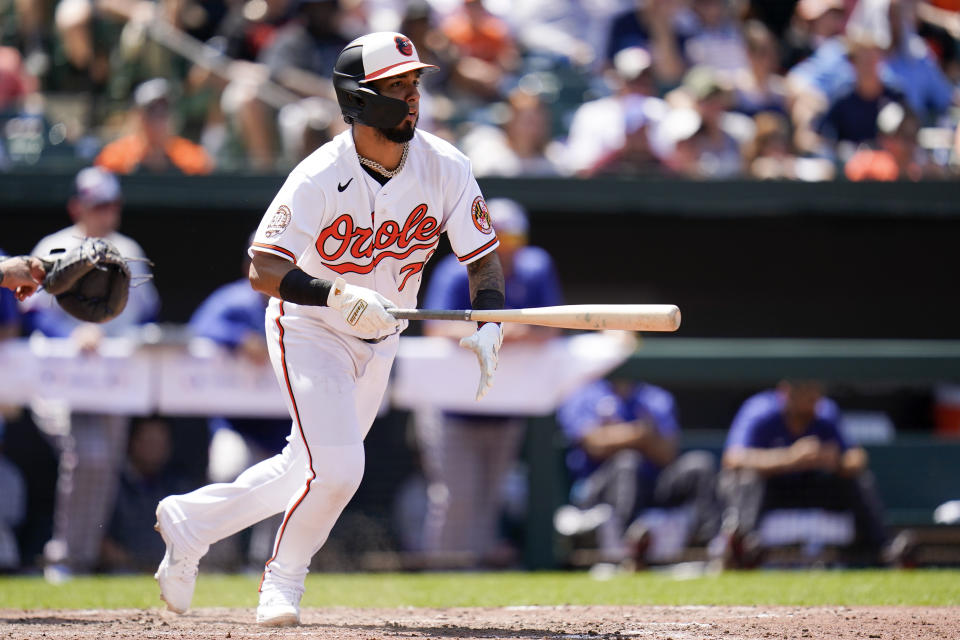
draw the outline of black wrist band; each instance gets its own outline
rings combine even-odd
[[[472,301],[472,309],[477,310],[494,310],[503,309],[505,304],[505,298],[504,293],[498,290],[490,289],[479,289]]]
[[[479,289],[472,301],[472,310],[494,310],[503,309],[505,305],[505,298],[504,293],[498,290],[490,289]],[[488,323],[482,321],[478,323],[478,329]]]
[[[312,277],[300,269],[296,268],[288,272],[283,278],[278,288],[278,292],[283,300],[303,305],[318,306],[327,306],[327,299],[332,286],[331,281]]]

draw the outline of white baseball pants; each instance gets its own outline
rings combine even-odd
[[[387,385],[390,370],[398,345],[398,335],[376,344],[332,332],[316,320],[283,314],[283,305],[269,305],[266,326],[271,360],[293,420],[291,434],[282,452],[247,469],[234,482],[211,484],[184,495],[167,497],[163,503],[173,522],[172,542],[191,554],[202,555],[209,545],[279,512],[285,513],[274,544],[273,556],[267,562],[264,576],[303,584],[312,557],[326,540],[333,525],[358,488],[364,471],[363,441],[374,420]]]

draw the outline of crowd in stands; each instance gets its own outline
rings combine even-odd
[[[372,30],[398,30],[411,37],[423,61],[438,65],[442,72],[424,77],[420,127],[453,141],[472,158],[477,176],[537,176],[656,175],[699,179],[916,180],[957,176],[960,109],[960,16],[956,3],[939,0],[9,0],[0,6],[0,170],[76,168],[94,163],[120,173],[172,171],[190,175],[234,171],[283,172],[344,128],[329,81],[337,54],[352,38]]]

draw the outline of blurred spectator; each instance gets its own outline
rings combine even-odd
[[[755,114],[754,119],[755,133],[753,139],[744,146],[744,155],[745,169],[748,176],[757,179],[781,179],[813,181],[829,180],[834,177],[834,164],[825,159],[798,156],[794,147],[789,123],[785,116],[777,112],[765,111]]]
[[[641,561],[644,549],[650,542],[645,531],[633,529],[627,536],[628,525],[647,508],[689,506],[693,511],[691,541],[706,543],[717,533],[719,512],[715,497],[716,464],[710,453],[694,451],[679,455],[680,428],[673,396],[663,388],[617,377],[592,383],[572,394],[557,411],[557,420],[568,442],[566,462],[572,482],[570,497],[572,505],[584,512],[608,504],[607,517],[590,523],[597,527],[598,544],[604,560],[617,562],[631,554]]]
[[[136,281],[132,287],[126,307],[120,315],[107,323],[96,325],[83,323],[64,312],[48,293],[42,291],[28,301],[25,306],[30,327],[52,337],[74,337],[83,347],[94,349],[101,335],[115,336],[124,334],[133,327],[155,320],[159,309],[159,298],[153,283],[148,280],[149,272],[143,250],[136,241],[118,232],[122,213],[122,195],[118,179],[110,172],[98,167],[81,169],[74,182],[74,192],[66,206],[74,224],[44,238],[36,246],[30,254],[41,258],[46,257],[55,249],[70,249],[79,245],[85,237],[104,237],[115,245],[123,256],[129,260],[129,266]]]
[[[838,98],[853,82],[854,74],[848,55],[847,43],[843,37],[844,17],[842,6],[838,5],[837,0],[801,0],[797,6],[797,24],[805,25],[808,29],[806,42],[810,50],[798,51],[796,56],[799,60],[787,73],[787,90],[791,121],[794,127],[795,145],[800,152],[813,154],[822,153],[822,141],[814,130],[816,123],[834,99]]]
[[[328,126],[340,126],[335,103],[325,103],[334,97],[329,78],[338,55],[349,40],[343,33],[343,14],[339,0],[293,0],[293,17],[278,28],[260,50],[255,63],[235,62],[231,72],[231,81],[222,97],[222,110],[232,119],[244,145],[249,167],[259,171],[274,170],[282,153],[285,164],[294,164],[339,130],[326,131]],[[275,101],[267,102],[263,96],[265,80],[275,83],[297,96],[311,98],[307,102],[289,104],[282,108]]]
[[[880,65],[883,59],[883,50],[875,40],[865,38],[860,40],[849,40],[850,58],[855,70],[855,79],[853,88],[832,102],[818,126],[818,132],[829,142],[834,144],[846,142],[852,145],[863,143],[871,144],[875,142],[877,134],[877,117],[881,109],[890,102],[903,103],[903,94],[885,82],[880,76]],[[845,160],[852,152],[845,153],[842,147],[837,150],[841,160]]]
[[[277,32],[270,45],[263,49],[258,61],[266,66],[270,74],[270,78],[302,95],[321,95],[327,90],[313,78],[305,76],[302,72],[329,79],[340,51],[350,42],[341,29],[342,12],[339,0],[295,0],[296,17]]]
[[[209,43],[233,60],[256,61],[262,51],[271,45],[275,39],[279,29],[289,21],[291,6],[295,0],[265,0],[240,2],[231,5],[226,15],[217,27],[216,33]]]
[[[0,112],[11,110],[18,110],[25,98],[37,90],[37,81],[25,69],[20,53],[12,47],[0,46]]]
[[[518,89],[511,92],[506,103],[507,115],[502,127],[479,126],[461,140],[461,148],[471,160],[475,176],[535,176],[558,175],[561,170],[556,158],[559,152],[558,145],[552,145],[550,112],[538,95]]]
[[[450,95],[451,76],[459,62],[458,53],[453,45],[442,31],[434,25],[434,13],[430,3],[425,0],[413,0],[407,6],[402,18],[398,31],[408,36],[414,45],[420,58],[423,62],[437,66],[437,71],[422,76],[420,88],[421,97],[418,127],[450,140],[456,138],[446,125],[449,120],[456,115],[456,106]]]
[[[0,36],[6,36],[6,42],[15,46],[24,54],[31,74],[35,76],[43,76],[50,67],[49,44],[49,28],[51,11],[56,0],[14,0],[7,3],[10,7],[2,11],[8,15],[0,17],[9,19],[9,24],[0,24]]]
[[[22,522],[26,513],[26,488],[23,476],[18,468],[4,456],[3,451],[5,428],[4,418],[0,415],[0,489],[0,556],[0,572],[16,571],[20,566],[20,554],[14,529]]]
[[[119,470],[127,437],[127,416],[61,412],[57,405],[39,406],[35,408],[35,420],[51,438],[59,456],[59,474],[55,507],[53,537],[44,550],[47,579],[56,582],[69,577],[72,572],[85,572],[94,568],[99,555],[101,538],[115,498]],[[136,326],[155,319],[159,305],[158,295],[152,283],[144,278],[147,271],[142,249],[134,240],[118,233],[122,208],[119,182],[114,175],[97,166],[79,171],[75,181],[75,192],[66,206],[75,224],[41,240],[33,250],[32,255],[44,258],[57,249],[71,250],[86,237],[103,237],[109,239],[129,261],[131,271],[139,281],[131,289],[126,308],[119,316],[104,324],[82,323],[63,311],[49,294],[41,291],[26,302],[28,324],[45,335],[71,338],[80,351],[96,353],[104,335],[117,336],[128,332]]]
[[[729,84],[713,67],[697,66],[686,72],[682,85],[666,97],[676,108],[663,119],[657,137],[658,151],[664,155],[664,162],[671,171],[679,175],[697,179],[723,179],[740,176],[744,169],[739,140],[729,133],[734,130],[738,135],[744,135],[741,124],[745,118],[729,113],[732,102],[732,92]]]
[[[188,483],[168,471],[168,463],[172,453],[171,430],[169,424],[161,417],[136,418],[131,425],[126,457],[120,475],[118,493],[101,547],[101,564],[103,569],[110,572],[150,572],[163,557],[165,546],[153,529],[157,503],[166,495],[183,493],[191,488]]]
[[[609,4],[604,2],[583,2],[579,0],[517,0],[510,3],[510,12],[502,16],[509,21],[517,40],[517,47],[526,52],[525,56],[545,57],[560,65],[566,65],[586,69],[595,67],[601,53],[600,46],[609,18]]]
[[[891,102],[881,109],[877,119],[878,135],[878,149],[859,149],[845,165],[845,175],[850,180],[857,181],[872,180],[876,181],[909,180],[916,181],[926,178],[945,177],[944,169],[933,163],[929,154],[917,144],[919,125],[917,117],[900,103]]]
[[[417,429],[424,469],[429,483],[427,521],[425,527],[425,551],[436,554],[466,554],[473,565],[504,565],[512,559],[499,544],[498,528],[505,479],[517,457],[524,433],[525,419],[515,416],[445,413],[424,411],[417,416]],[[527,245],[528,223],[525,213],[517,203],[504,199],[494,199],[487,203],[500,244],[497,250],[503,269],[506,285],[506,308],[550,306],[562,303],[556,270],[548,253],[541,248]],[[424,308],[469,308],[471,298],[466,270],[452,254],[439,263],[433,273],[424,300]],[[538,343],[558,335],[556,329],[510,323],[504,330],[504,343]],[[430,322],[423,327],[426,334],[461,338],[473,331],[472,323]]]
[[[919,119],[921,124],[932,124],[944,113],[951,104],[957,104],[955,91],[932,55],[926,43],[917,33],[917,20],[916,5],[918,0],[891,0],[889,10],[891,45],[886,64],[897,81],[897,87],[904,95],[906,103]]]
[[[656,175],[664,172],[664,167],[651,142],[652,129],[658,124],[642,108],[629,110],[626,115],[625,137],[623,146],[608,153],[600,158],[593,167],[580,173],[583,177],[590,177],[607,174],[622,175]]]
[[[740,16],[734,14],[732,0],[691,0],[691,11],[681,12],[677,19],[677,31],[682,42],[681,50],[688,67],[703,65],[711,67],[728,77],[735,72],[748,68],[746,48],[741,31]]]
[[[584,103],[574,112],[567,140],[565,155],[565,162],[568,172],[580,174],[588,173],[604,158],[624,147],[626,141],[628,116],[634,124],[641,120],[659,121],[667,107],[655,94],[650,55],[644,48],[634,47],[620,51],[614,58],[614,68],[609,77],[613,88],[613,95]]]
[[[744,38],[746,43],[749,66],[736,73],[733,78],[734,90],[734,110],[751,116],[763,111],[774,111],[786,113],[785,101],[786,97],[785,79],[778,74],[779,62],[777,43],[769,29],[760,22],[751,20],[744,25]]]
[[[103,32],[92,0],[61,0],[55,9],[54,22],[59,40],[55,59],[59,64],[54,65],[50,73],[49,84],[55,91],[70,92],[86,92],[96,100],[102,99],[107,87],[110,71],[110,42]]]
[[[680,40],[676,32],[675,23],[680,4],[671,0],[634,0],[634,7],[614,17],[611,24],[607,42],[606,60],[615,67],[615,57],[619,52],[629,48],[640,47],[651,52],[654,78],[662,86],[669,87],[678,84],[687,66],[680,51]]]
[[[464,0],[463,5],[444,20],[441,25],[441,30],[457,50],[458,61],[451,76],[452,85],[460,91],[465,99],[494,99],[501,95],[505,79],[519,65],[519,53],[508,26],[504,21],[490,13],[485,7],[482,0]]]
[[[783,39],[781,60],[783,68],[790,69],[811,55],[826,41],[841,35],[843,31],[845,16],[844,0],[799,0],[795,5],[793,17]]]
[[[270,366],[264,328],[267,297],[252,289],[247,278],[243,278],[215,290],[196,310],[190,320],[189,326],[194,336],[207,339],[229,350],[238,357],[255,366]],[[289,419],[212,417],[208,423],[211,435],[209,454],[208,478],[210,482],[232,482],[242,471],[256,463],[279,453],[285,444],[291,427]],[[269,557],[281,514],[254,525],[247,555],[249,566],[262,565]],[[235,547],[220,553],[220,559],[234,563],[237,557],[227,558],[223,556],[236,554],[239,541],[235,540],[226,547]],[[244,252],[243,273],[249,268],[249,259]]]
[[[171,105],[170,86],[166,79],[154,78],[139,85],[133,95],[135,107],[135,131],[106,145],[95,160],[95,164],[117,174],[148,173],[181,173],[187,175],[197,175],[211,173],[214,163],[202,147],[184,138],[174,135],[170,109]]]
[[[720,487],[725,503],[720,545],[714,551],[732,566],[755,563],[758,547],[757,532],[762,516],[773,509],[817,508],[832,511],[852,511],[855,520],[856,544],[877,559],[886,540],[881,505],[868,466],[867,455],[862,448],[849,445],[839,428],[839,414],[836,404],[824,396],[822,383],[814,381],[782,381],[776,388],[756,394],[745,401],[733,421],[725,445]]]
[[[70,145],[57,146],[63,142],[65,136],[58,130],[52,130],[44,115],[44,96],[39,92],[37,79],[28,71],[19,51],[11,47],[0,46],[0,170],[6,170],[14,167],[35,165],[42,159],[53,157]]]

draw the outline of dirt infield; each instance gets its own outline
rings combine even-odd
[[[203,609],[180,616],[158,610],[67,610],[29,611],[0,610],[0,628],[5,639],[82,640],[106,640],[114,638],[159,639],[181,638],[202,639],[294,638],[364,640],[387,638],[491,638],[527,640],[534,638],[565,640],[605,638],[646,638],[660,640],[876,639],[891,640],[960,639],[960,608],[879,607],[657,607],[563,606],[454,609],[363,609],[337,608],[304,610],[301,627],[284,629],[262,629],[253,624],[253,609]]]

